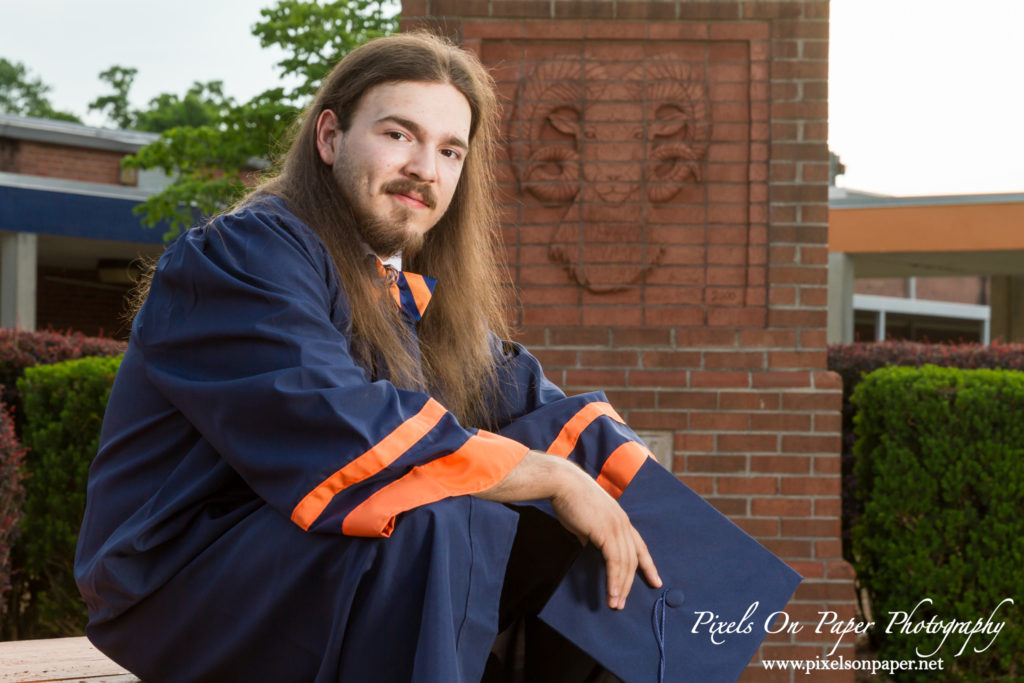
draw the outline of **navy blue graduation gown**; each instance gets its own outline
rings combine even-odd
[[[147,681],[478,681],[496,633],[498,601],[518,515],[505,506],[470,496],[499,482],[533,446],[575,458],[616,496],[648,455],[599,394],[569,399],[545,378],[537,361],[517,344],[500,347],[506,381],[490,407],[510,436],[465,428],[432,397],[369,378],[349,353],[348,307],[335,268],[321,241],[275,197],[190,231],[170,246],[159,262],[147,301],[134,321],[130,342],[110,396],[98,454],[90,471],[87,505],[76,558],[76,577],[91,614],[87,634],[100,649]]]

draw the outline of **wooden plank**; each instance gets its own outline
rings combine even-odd
[[[0,642],[0,683],[80,682],[85,683],[139,683],[139,679],[101,653],[84,637]]]

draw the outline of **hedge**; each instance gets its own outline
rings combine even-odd
[[[839,374],[843,382],[842,470],[843,476],[842,490],[843,544],[844,557],[852,562],[849,533],[861,513],[854,467],[855,458],[853,451],[854,437],[853,420],[855,409],[849,400],[864,375],[882,367],[893,366],[919,367],[926,364],[965,369],[997,368],[1024,370],[1024,344],[993,344],[986,346],[975,344],[952,345],[919,343],[903,341],[892,341],[879,343],[859,343],[829,346],[828,351],[828,369]]]
[[[17,388],[17,381],[28,367],[91,356],[115,356],[125,351],[126,343],[106,338],[89,337],[77,332],[66,334],[51,330],[33,332],[0,328],[0,400],[13,410],[14,434],[21,437],[24,418],[23,406]],[[11,590],[5,592],[0,589],[0,639],[28,638],[37,630],[31,623],[32,614],[25,604],[31,605],[31,582],[24,571],[25,559],[24,549],[15,541],[13,547],[6,545],[21,534],[18,526],[7,531],[7,542],[0,532],[0,556],[9,553]],[[24,473],[16,468],[0,466],[0,519],[10,519],[4,512],[11,501],[21,495],[19,482]],[[6,582],[0,577],[0,586]],[[20,510],[14,516],[20,516]]]
[[[52,364],[67,360],[93,356],[109,357],[123,354],[127,343],[107,338],[92,337],[76,332],[66,334],[51,330],[31,332],[0,328],[0,400],[16,410],[16,431],[20,434],[23,417],[16,384],[26,368],[39,364]]]
[[[854,391],[857,473],[864,512],[852,530],[853,558],[861,585],[867,589],[878,625],[872,634],[881,659],[910,660],[937,649],[946,664],[941,680],[975,681],[1021,680],[1024,626],[1020,604],[1024,575],[1024,373],[999,370],[964,370],[926,366],[919,368],[891,367],[869,374]],[[1000,606],[992,619],[1006,626],[987,650],[978,654],[992,635],[975,635],[961,655],[957,656],[966,637],[955,633],[940,647],[943,634],[884,633],[894,611],[910,612],[925,597],[934,602],[920,606],[911,621],[985,621],[1007,597],[1016,602]],[[935,681],[936,672],[901,672],[900,681]]]
[[[97,452],[102,421],[113,380],[120,363],[120,357],[112,358],[85,358],[52,365],[39,365],[28,368],[18,384],[24,407],[23,443],[29,449],[25,462],[30,475],[25,482],[26,495],[20,547],[24,554],[24,569],[28,582],[27,603],[20,606],[19,638],[81,634],[88,616],[73,578],[73,562],[78,532],[84,511],[88,469]]]

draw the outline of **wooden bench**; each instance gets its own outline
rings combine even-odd
[[[70,637],[50,639],[0,642],[0,683],[80,682],[85,683],[139,683],[139,679],[101,653],[84,637]]]

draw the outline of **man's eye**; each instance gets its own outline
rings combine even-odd
[[[461,155],[458,151],[451,149],[444,149],[446,150],[441,150],[441,154],[451,159],[456,160],[461,160]]]
[[[397,131],[389,131],[387,134],[389,137],[395,140],[403,140],[407,139],[405,134]]]

